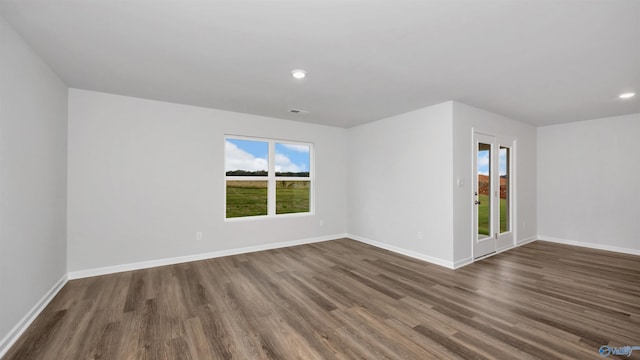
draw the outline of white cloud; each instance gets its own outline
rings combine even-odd
[[[280,153],[276,153],[275,160],[275,172],[302,172],[307,170],[302,166],[296,165],[286,156]]]
[[[489,163],[490,165],[489,157],[489,153],[488,151],[484,152],[484,151],[478,153],[477,163],[478,173],[484,175],[488,175],[489,173]]]
[[[251,154],[239,148],[234,144],[228,141],[225,141],[225,171],[242,170],[251,171],[268,170],[268,160],[263,158],[258,158]]]
[[[303,145],[285,144],[280,144],[285,148],[294,151],[305,153],[309,153],[309,146],[307,145]]]
[[[499,154],[499,171],[501,176],[506,175],[507,163],[507,150],[505,149],[500,149]]]
[[[255,156],[241,149],[236,145],[226,140],[225,145],[225,171],[242,170],[251,171],[268,170],[268,159],[256,157]],[[290,158],[281,153],[276,153],[275,160],[275,172],[303,172],[308,170],[304,164],[299,165],[292,162]],[[300,145],[287,145],[295,148],[289,148],[296,151],[305,152],[309,150],[307,146]]]

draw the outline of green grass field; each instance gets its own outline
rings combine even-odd
[[[276,193],[276,213],[279,214],[309,212],[309,208],[310,190],[308,187],[304,188],[277,188]]]
[[[226,217],[231,218],[251,216],[267,215],[267,181],[227,181],[227,190]],[[276,213],[280,214],[310,212],[309,198],[310,200],[310,190],[308,181],[276,181]]]
[[[490,217],[489,210],[489,200],[488,195],[478,195],[478,199],[481,203],[478,207],[478,234],[489,235],[489,221]],[[507,214],[508,210],[507,205],[507,199],[500,199],[500,233],[507,231],[508,226],[507,218]]]
[[[250,216],[267,215],[267,187],[228,186],[227,185],[226,217],[230,218]]]

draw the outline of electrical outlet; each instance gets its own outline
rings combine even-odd
[[[423,239],[423,235],[421,231],[418,231],[416,237],[417,235],[417,239],[419,240],[422,240]]]
[[[322,227],[324,226],[324,221],[323,220],[319,220],[319,226]]]
[[[196,239],[197,241],[201,241],[203,239],[203,235],[202,232],[196,232]]]

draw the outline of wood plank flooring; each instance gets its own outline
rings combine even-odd
[[[4,358],[9,359],[603,359],[598,353],[600,346],[640,345],[640,257],[561,245],[538,241],[454,271],[412,259],[347,239],[69,281]],[[640,359],[640,351],[635,351],[631,359]]]

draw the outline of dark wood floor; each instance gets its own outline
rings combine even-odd
[[[601,346],[640,345],[640,257],[559,245],[538,241],[454,271],[398,255],[350,240],[333,241],[70,281],[54,299],[8,353],[4,359],[419,359],[603,359],[597,352]],[[631,358],[640,359],[639,350]]]

